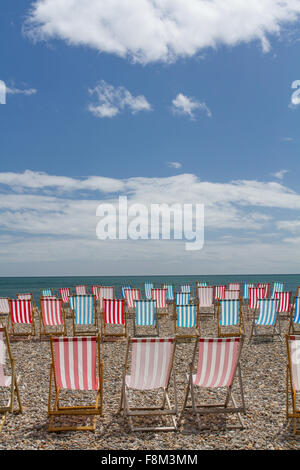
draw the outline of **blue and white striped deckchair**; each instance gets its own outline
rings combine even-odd
[[[253,316],[252,331],[251,329],[250,342],[253,336],[258,336],[257,331],[257,326],[264,327],[272,327],[272,334],[263,334],[263,336],[271,336],[273,340],[275,334],[278,335],[282,342],[280,330],[280,321],[278,313],[279,299],[270,299],[258,299],[256,308]],[[278,329],[276,327],[278,323]]]
[[[147,300],[151,300],[152,296],[151,290],[152,290],[154,286],[153,283],[145,283],[144,285],[145,293],[145,297]]]
[[[179,328],[192,328],[196,327],[197,321],[197,310],[196,305],[178,305],[176,308],[176,327]]]
[[[203,282],[199,281],[197,283],[197,287],[207,287],[207,282]]]
[[[188,305],[190,303],[190,299],[191,297],[190,293],[177,293],[176,296],[176,305]]]
[[[41,296],[44,297],[52,297],[54,296],[52,288],[44,288],[42,289],[41,290]]]
[[[189,285],[181,285],[181,293],[191,293],[191,286]]]
[[[218,322],[218,336],[240,336],[243,332],[241,327],[242,323],[241,312],[240,307],[241,307],[239,299],[229,299],[227,300],[220,300],[218,306],[217,314]],[[239,331],[235,334],[231,332],[227,333],[222,332],[222,327],[230,327],[233,326],[239,326]]]
[[[245,300],[249,299],[249,288],[253,288],[255,287],[254,283],[245,283],[244,286],[243,299]]]
[[[121,286],[121,291],[123,299],[125,299],[125,289],[131,289],[131,286]]]
[[[95,323],[96,318],[95,313],[95,299],[93,295],[76,295],[72,297],[73,317],[73,332],[74,336],[80,334],[80,336],[83,332],[82,330],[78,331],[76,330],[76,326],[85,325],[92,325],[96,326]],[[85,333],[95,334],[95,330],[92,332],[89,331]]]
[[[299,334],[300,331],[295,329],[295,325],[300,325],[300,297],[295,297],[293,302],[291,306],[291,313],[289,331],[289,335],[291,331],[296,334]]]
[[[168,285],[166,284],[162,287],[167,289],[167,297],[169,301],[174,301],[174,298],[173,285],[171,284]]]
[[[143,327],[148,326],[154,326],[156,331],[155,336],[159,336],[158,317],[156,310],[156,300],[135,300],[135,309],[136,311],[134,325],[134,336],[138,336],[136,327],[143,326]],[[145,336],[144,334],[141,336]],[[153,336],[153,334],[150,335]]]
[[[276,281],[278,282],[274,282],[273,287],[272,294],[271,298],[276,298],[276,292],[283,292],[284,288],[284,283],[280,282]]]

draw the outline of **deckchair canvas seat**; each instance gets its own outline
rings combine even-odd
[[[286,377],[286,415],[287,419],[292,419],[293,423],[293,431],[294,435],[300,435],[300,430],[297,426],[297,419],[300,420],[300,411],[299,404],[297,404],[297,397],[300,391],[300,335],[291,335],[287,334],[286,337],[287,353],[288,357]]]

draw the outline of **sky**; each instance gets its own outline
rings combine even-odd
[[[0,96],[0,276],[209,274],[300,273],[300,187],[299,182],[300,92],[300,0],[225,0],[35,0],[2,0],[0,6],[0,85],[5,83],[5,100]],[[98,221],[97,208],[104,203],[118,208],[119,196],[128,197],[128,205],[141,204],[148,209],[153,204],[200,204],[204,206],[204,245],[199,251],[186,251],[185,240],[173,239],[98,239],[96,232]]]

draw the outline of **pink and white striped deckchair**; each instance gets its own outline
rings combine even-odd
[[[297,402],[297,398],[300,392],[300,335],[288,335],[287,333],[286,338],[288,360],[287,369],[286,392],[286,413],[287,419],[293,419],[293,431],[294,435],[300,434],[300,430],[297,426],[297,421],[300,417],[300,410],[299,405]],[[292,412],[290,412],[290,401],[291,403]]]
[[[41,309],[40,320],[40,337],[43,335],[47,336],[51,335],[66,335],[66,329],[65,312],[64,312],[62,300],[60,299],[45,297],[41,297],[40,302]]]
[[[85,285],[76,285],[75,287],[75,291],[76,295],[88,295],[87,288],[87,286]]]
[[[291,298],[291,292],[285,292],[275,292],[275,298],[279,299],[278,312],[279,313],[283,314],[285,313],[286,315],[289,314],[290,310]]]
[[[17,299],[20,300],[33,300],[33,294],[31,293],[19,293],[21,294],[16,294]]]
[[[188,406],[187,404],[190,393],[192,401],[192,408],[200,430],[201,424],[199,416],[210,413],[237,413],[240,424],[243,429],[244,425],[241,413],[246,413],[241,374],[240,365],[240,356],[244,340],[243,334],[241,337],[227,338],[198,338],[195,345],[192,363],[190,369],[188,376],[188,381],[182,413]],[[226,398],[223,404],[218,403],[214,405],[210,404],[196,405],[196,388],[222,388],[223,386],[227,391]],[[235,399],[232,392],[232,387],[237,373],[238,377],[241,397],[241,405],[237,406]],[[231,398],[233,406],[228,406]],[[196,373],[193,372],[196,367]]]
[[[240,283],[229,283],[227,289],[227,290],[240,291]]]
[[[177,413],[177,394],[175,372],[173,375],[174,393],[175,407],[171,407],[168,391],[173,364],[176,343],[174,338],[128,338],[121,396],[120,411],[123,410],[125,418],[128,418],[131,431],[168,431],[177,429],[177,424],[175,416]],[[163,392],[162,402],[159,406],[138,408],[130,406],[128,393],[130,391],[140,391],[157,390],[159,396],[159,389]],[[133,426],[133,418],[142,416],[170,416],[172,419],[172,426]],[[129,354],[130,346],[132,350],[131,356],[131,369],[129,374],[127,374]]]
[[[50,336],[52,361],[50,372],[50,384],[48,408],[48,415],[50,419],[48,431],[95,430],[97,416],[102,414],[103,388],[103,365],[100,361],[100,336],[84,337],[54,337]],[[61,406],[59,403],[59,394],[61,389],[72,391],[87,391],[96,392],[96,401],[94,405],[69,406]],[[93,424],[82,426],[54,426],[54,418],[60,416],[71,416],[93,416]],[[52,394],[53,382],[55,389],[55,399],[53,404]]]
[[[92,293],[94,296],[97,302],[99,299],[100,287],[102,286],[96,285],[92,285],[91,287]]]
[[[168,313],[167,294],[167,288],[155,288],[151,290],[151,300],[155,300],[156,301],[156,305],[157,311],[159,314],[166,314]]]
[[[239,300],[240,298],[240,290],[229,290],[225,289],[224,300]]]
[[[115,295],[113,286],[100,286],[99,291],[99,302],[100,312],[102,312],[104,307],[104,299],[114,299]]]
[[[264,298],[267,298],[269,293],[270,283],[258,283],[258,288],[264,288],[265,292],[264,290]]]
[[[26,336],[35,335],[35,326],[33,310],[32,301],[28,300],[12,299],[14,300],[9,300],[10,306],[10,316],[11,328],[9,333],[15,336]],[[28,331],[22,331],[16,332],[15,327],[17,325],[25,325],[29,327]]]
[[[70,302],[70,296],[72,296],[72,294],[71,289],[67,287],[68,288],[59,288],[60,296],[62,301],[66,304]]]
[[[223,300],[225,296],[225,292],[226,286],[224,285],[217,285],[215,286],[214,287],[214,296],[215,300]]]
[[[9,300],[7,297],[0,297],[0,321],[3,323],[7,321],[8,320],[10,311]]]
[[[103,301],[104,307],[101,324],[102,326],[102,337],[108,336],[113,337],[126,337],[126,322],[125,301],[118,299],[104,299]],[[108,333],[106,329],[108,325],[121,326],[121,332],[115,329],[109,332]]]
[[[10,389],[10,395],[8,400],[5,406],[0,406],[0,432],[1,432],[6,419],[9,412],[14,413],[22,413],[22,408],[18,385],[21,377],[16,375],[14,360],[11,351],[9,339],[6,328],[4,327],[0,327],[0,388]],[[18,409],[15,409],[15,398],[17,398],[18,405]],[[9,371],[10,375],[5,375]],[[6,351],[8,352],[6,357]]]
[[[125,299],[127,307],[127,309],[134,309],[135,307],[135,300],[141,300],[140,288],[129,288],[131,289],[125,288],[124,290]]]
[[[198,299],[199,313],[202,315],[213,315],[213,317],[215,313],[214,308],[215,307],[214,302],[214,287],[212,286],[198,286],[197,290],[198,292]]]

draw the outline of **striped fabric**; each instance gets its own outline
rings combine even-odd
[[[96,285],[92,285],[91,287],[92,293],[95,297],[96,300],[99,300],[99,296],[100,288],[101,286]]]
[[[168,285],[166,284],[162,287],[165,289],[167,289],[167,296],[169,301],[173,301],[174,300],[174,296],[173,285]]]
[[[217,301],[218,300],[224,299],[225,294],[225,290],[226,286],[224,285],[218,285],[214,286],[214,297]]]
[[[121,289],[121,291],[123,299],[125,299],[125,291],[126,289],[130,289],[133,287],[129,286],[122,286]]]
[[[5,374],[4,367],[6,363],[6,346],[4,340],[4,336],[3,331],[0,331],[0,386],[2,387],[6,387],[10,386],[11,382],[11,376],[6,376]]]
[[[135,301],[136,311],[136,325],[139,326],[146,326],[155,325],[155,315],[156,301],[154,300],[137,300],[139,301]]]
[[[202,387],[210,387],[214,388],[221,387],[228,387],[232,384],[238,359],[240,337],[236,338],[228,338],[224,339],[208,338],[199,338],[199,351],[197,371],[195,375],[193,375],[193,384]]]
[[[122,325],[126,324],[125,323],[124,308],[124,304],[125,304],[124,300],[114,299],[105,299],[103,300],[104,308],[104,318],[105,324]]]
[[[272,294],[271,298],[276,298],[276,297],[275,293],[278,292],[283,292],[284,287],[284,283],[280,282],[276,281],[278,282],[274,282],[273,287]]]
[[[97,390],[98,385],[97,368],[97,342],[96,337],[76,337],[60,338],[56,337],[52,339],[54,348],[54,355],[55,359],[54,363],[56,382],[59,388],[75,390]]]
[[[176,305],[188,305],[190,302],[190,297],[191,297],[189,293],[177,293],[176,296]]]
[[[276,322],[278,307],[279,301],[276,299],[259,299],[257,304],[258,308],[258,316],[257,320],[255,320],[256,325],[267,326],[271,326],[275,324]]]
[[[197,283],[197,287],[207,287],[207,282],[203,282],[199,281]]]
[[[191,293],[191,289],[190,285],[181,285],[181,292],[184,293]]]
[[[159,288],[154,288],[156,289],[152,289],[152,296],[151,300],[155,300],[157,309],[162,309],[167,308],[167,289]]]
[[[250,309],[254,309],[256,308],[256,304],[258,299],[263,299],[265,295],[265,289],[263,288],[256,287],[254,288],[249,288],[249,307]]]
[[[64,321],[62,313],[62,303],[61,299],[57,299],[41,298],[41,309],[44,325],[52,326],[63,325]]]
[[[71,293],[71,289],[69,288],[61,288],[59,289],[61,300],[65,303],[69,303],[70,297],[72,295]]]
[[[17,299],[19,300],[12,299],[14,300],[9,300],[10,304],[10,308],[12,323],[15,324],[32,324],[32,305],[31,300],[23,300]]]
[[[24,293],[20,294],[17,294],[17,299],[20,300],[32,300],[33,298],[33,297],[32,293]]]
[[[228,286],[227,290],[240,291],[240,283],[229,283]]]
[[[213,286],[198,286],[198,294],[199,304],[199,308],[204,307],[213,307],[214,305],[214,290]]]
[[[194,305],[178,305],[176,308],[176,323],[177,327],[189,328],[193,328],[196,326],[197,314],[196,306]]]
[[[75,291],[76,295],[87,295],[87,289],[86,285],[78,285],[76,286],[75,287]]]
[[[132,341],[132,358],[130,375],[125,376],[125,380],[127,387],[139,390],[149,390],[167,386],[172,365],[172,354],[174,342],[174,338],[134,338]]]
[[[300,336],[290,336],[288,342],[290,350],[291,366],[292,379],[292,383],[293,387],[297,392],[300,391]]]
[[[74,310],[75,316],[74,321],[76,325],[90,325],[94,323],[94,295],[76,295],[72,297],[72,309]]]
[[[291,298],[291,292],[276,292],[276,298],[279,299],[278,313],[284,313],[289,312],[290,308]]]
[[[135,289],[132,288],[128,289],[124,289],[125,297],[126,302],[129,308],[134,308],[135,306],[134,301],[136,300],[140,300],[140,289]]]
[[[297,297],[295,300],[294,310],[293,321],[294,323],[299,324],[300,322],[300,297]]]
[[[106,299],[114,299],[114,287],[112,286],[100,286],[99,293],[99,299],[100,309],[101,311],[104,307],[103,300]]]
[[[51,288],[45,288],[47,289],[42,289],[42,297],[52,297],[54,296],[53,291]]]
[[[267,298],[268,296],[270,284],[268,283],[258,283],[258,288],[264,288],[265,292],[264,290],[264,298]]]
[[[145,298],[149,300],[151,300],[151,290],[152,290],[154,286],[153,283],[146,283],[144,284],[145,294]]]
[[[5,297],[1,297],[0,300],[0,313],[8,314],[10,311],[9,303],[9,299]]]
[[[229,290],[225,289],[225,293],[224,298],[226,300],[239,300],[240,295],[240,291],[238,290]]]
[[[244,300],[248,299],[250,294],[249,295],[249,290],[250,288],[254,288],[254,283],[245,283],[244,285],[244,289],[243,298]]]
[[[220,300],[220,325],[223,326],[231,326],[238,325],[239,323],[239,300]]]

